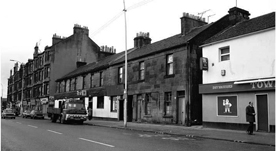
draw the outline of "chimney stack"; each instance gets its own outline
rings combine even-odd
[[[14,72],[15,74],[18,70],[18,62],[16,62],[14,66]]]
[[[88,27],[79,25],[77,24],[75,24],[73,30],[74,30],[73,34],[84,34],[88,36],[89,36],[89,31]]]
[[[34,58],[37,57],[38,53],[38,48],[39,50],[37,42],[35,48],[34,46],[34,51],[33,56]]]
[[[55,33],[52,38],[52,45],[53,45],[61,41],[62,40],[61,36],[59,36]]]
[[[149,37],[149,33],[139,32],[141,33],[137,33],[135,38],[134,39],[134,46],[135,48],[139,48],[146,45],[151,44],[151,38]]]
[[[202,17],[197,16],[187,13],[184,12],[183,15],[183,17],[181,17],[181,34],[184,35],[185,35],[193,29],[193,28],[202,26],[208,23],[206,21],[205,23],[205,18],[200,18]]]
[[[247,11],[243,9],[236,7],[232,7],[234,8],[229,9],[228,14],[229,12],[229,19],[232,23],[233,25],[237,23],[245,20],[249,20],[250,13]]]

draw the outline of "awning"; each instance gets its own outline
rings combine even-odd
[[[239,81],[234,82],[234,84],[244,84],[251,83],[262,82],[271,81],[275,81],[275,78],[270,78],[266,79],[257,79],[253,80]]]

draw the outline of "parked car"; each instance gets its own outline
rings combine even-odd
[[[15,114],[12,109],[8,108],[6,110],[5,108],[1,114],[1,118],[6,119],[4,118],[9,118],[13,119],[11,118],[15,119]]]
[[[31,111],[27,110],[25,110],[22,114],[22,118],[26,118],[31,117],[30,115]]]
[[[37,118],[44,119],[44,115],[43,115],[42,111],[36,110],[32,110],[30,114],[30,117],[33,119]]]

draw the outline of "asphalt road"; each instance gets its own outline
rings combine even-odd
[[[258,151],[262,150],[269,151],[275,151],[274,147],[235,143],[216,140],[199,139],[195,139],[183,137],[180,137],[135,131],[110,128],[93,126],[88,125],[68,124],[51,123],[50,120],[43,120],[25,119],[18,117],[15,119],[1,119],[1,150],[4,151],[78,151],[145,151],[200,151],[202,150],[207,151],[234,151],[238,150],[249,151]]]

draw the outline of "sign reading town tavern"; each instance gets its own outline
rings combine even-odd
[[[199,93],[203,94],[210,93],[217,93],[230,92],[234,92],[251,91],[268,90],[275,90],[275,82],[274,80],[272,81],[260,81],[244,83],[240,83],[236,84],[235,82],[219,83],[211,84],[203,84],[199,85]]]

